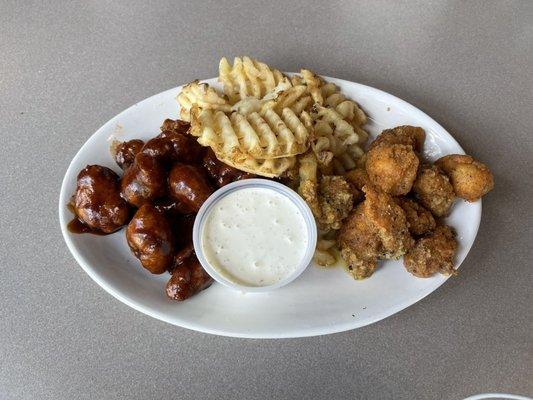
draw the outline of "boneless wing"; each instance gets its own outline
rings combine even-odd
[[[309,206],[317,222],[319,228],[323,230],[339,229],[343,220],[347,217],[353,206],[354,197],[358,197],[359,192],[349,184],[345,178],[341,176],[321,176],[318,182],[307,180],[300,183],[299,192]]]
[[[366,171],[371,182],[376,186],[385,192],[394,196],[407,194],[411,189],[416,177],[419,164],[419,159],[411,145],[383,143],[371,149],[367,154],[366,167]]]
[[[365,199],[344,222],[338,237],[338,243],[341,250],[341,255],[348,264],[349,268],[356,279],[366,278],[372,274],[376,266],[376,259],[383,259],[398,258],[407,252],[414,242],[408,231],[408,226],[405,214],[401,207],[397,205],[391,196],[369,185],[364,187]]]
[[[422,150],[425,139],[425,133],[422,128],[405,125],[404,126],[400,126],[390,129],[385,130],[370,144],[370,149],[382,144],[395,144],[410,145],[416,152],[421,152]]]
[[[455,196],[453,188],[447,176],[436,165],[431,166],[425,166],[421,168],[415,181],[413,186],[413,190],[418,200],[422,205],[433,213],[436,217],[442,217],[447,215],[453,203]]]
[[[487,166],[468,155],[451,154],[438,159],[435,164],[441,168],[449,177],[454,190],[457,196],[465,199],[471,202],[477,201],[484,195],[493,189],[494,185],[493,175]]]
[[[410,273],[418,277],[425,278],[429,277],[437,273],[448,275],[455,273],[453,261],[457,247],[457,243],[454,233],[450,227],[446,225],[442,225],[437,227],[432,233],[418,240],[414,246],[404,257],[404,266]]]
[[[436,222],[431,212],[415,201],[407,198],[400,197],[395,199],[405,213],[410,233],[415,236],[422,235],[431,232],[436,226]]]

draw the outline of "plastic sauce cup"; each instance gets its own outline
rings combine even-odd
[[[286,285],[296,279],[310,264],[314,254],[317,240],[317,229],[315,221],[311,211],[306,203],[296,192],[284,185],[274,181],[263,179],[247,179],[240,181],[234,182],[219,189],[210,196],[204,203],[200,209],[195,219],[193,230],[193,244],[197,257],[205,271],[216,281],[232,289],[243,292],[258,293],[271,291]],[[296,269],[289,275],[275,284],[264,286],[246,286],[231,280],[216,269],[209,263],[204,255],[202,245],[202,235],[205,223],[213,207],[223,198],[233,192],[250,188],[258,188],[272,190],[290,200],[298,209],[303,217],[307,230],[308,240],[306,250],[302,259]]]

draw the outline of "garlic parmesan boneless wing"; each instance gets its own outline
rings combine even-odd
[[[299,170],[300,178],[300,183],[298,191],[309,206],[315,217],[319,228],[323,230],[339,229],[343,220],[347,217],[353,206],[354,196],[357,192],[342,176],[318,176],[316,156],[312,153],[308,153],[300,159],[300,166]]]
[[[365,200],[359,204],[349,217],[344,222],[338,237],[338,242],[343,259],[347,262],[349,268],[356,279],[362,279],[371,275],[376,267],[377,259],[397,259],[408,251],[412,246],[414,242],[408,231],[408,226],[405,214],[401,207],[397,205],[391,196],[369,185],[363,188],[365,195]]]
[[[449,226],[443,225],[436,228],[434,231],[418,240],[414,246],[404,257],[404,267],[412,274],[421,278],[426,278],[438,273],[446,275],[454,274],[455,270],[453,264],[455,253],[457,249],[457,242],[455,238],[455,234]]]

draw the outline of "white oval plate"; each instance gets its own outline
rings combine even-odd
[[[383,262],[370,279],[355,281],[340,267],[329,269],[311,266],[293,283],[270,293],[258,294],[243,294],[215,284],[187,301],[175,302],[165,297],[164,286],[170,275],[155,276],[143,269],[128,248],[123,230],[108,236],[69,233],[66,226],[73,216],[65,206],[75,189],[77,173],[88,164],[100,164],[120,172],[109,153],[110,137],[125,140],[136,138],[147,139],[158,134],[162,121],[167,118],[178,119],[178,107],[175,98],[182,87],[177,87],[151,97],[134,105],[110,120],[88,139],[73,159],[63,180],[59,202],[60,224],[65,241],[76,260],[91,278],[113,296],[135,309],[169,323],[202,332],[237,337],[260,338],[279,338],[313,336],[350,330],[381,320],[417,302],[438,288],[448,278],[441,275],[425,279],[417,278],[405,271],[401,260]],[[371,118],[366,128],[374,137],[383,129],[406,124],[423,127],[427,134],[424,154],[432,160],[449,153],[464,153],[461,147],[445,129],[423,112],[402,100],[375,88],[339,79],[325,78],[338,85],[347,96],[357,101]],[[459,245],[456,260],[457,267],[463,262],[475,239],[481,218],[481,201],[474,203],[456,201],[447,222],[457,230]],[[205,80],[212,86],[220,88],[215,79]]]

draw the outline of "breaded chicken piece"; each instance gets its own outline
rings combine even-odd
[[[309,206],[317,222],[318,227],[323,230],[339,229],[342,222],[353,208],[354,196],[359,196],[359,192],[349,184],[343,176],[321,176],[318,183],[311,180],[306,180],[301,183],[298,190],[300,194]]]
[[[404,267],[412,274],[421,278],[427,278],[438,272],[445,275],[455,274],[453,263],[454,256],[457,249],[457,243],[454,233],[450,227],[446,225],[436,227],[435,231],[426,236],[419,239],[414,246],[404,257]]]
[[[436,226],[436,222],[431,212],[415,201],[411,199],[401,197],[395,199],[405,213],[410,233],[415,236],[426,234],[434,230]]]
[[[411,189],[416,176],[419,164],[419,160],[411,145],[395,144],[390,144],[384,143],[373,148],[367,153],[366,170],[371,183],[381,189],[385,192],[394,196],[407,194]]]
[[[425,165],[420,170],[413,186],[413,191],[420,203],[438,217],[446,216],[448,214],[455,197],[453,188],[447,176],[435,165],[431,166]]]
[[[411,145],[416,152],[421,152],[425,139],[425,133],[422,128],[405,125],[404,126],[400,126],[390,129],[385,130],[370,144],[369,150],[382,144],[396,144]]]
[[[376,259],[383,259],[398,258],[411,248],[414,242],[409,233],[405,214],[400,206],[396,204],[392,197],[370,185],[362,187],[366,197],[345,221],[341,228],[337,241],[343,258],[347,263],[351,272],[356,279],[362,279],[371,275],[376,267]]]
[[[370,219],[365,213],[363,203],[361,203],[347,219],[341,228],[337,241],[341,252],[341,256],[348,266],[350,272],[354,278],[359,280],[371,276],[377,266],[377,259],[381,252],[382,245],[378,235],[378,231]]]
[[[450,179],[452,185],[456,195],[461,198],[465,199],[470,202],[476,201],[493,189],[494,185],[493,175],[487,166],[468,155],[451,154],[438,159],[435,164],[439,166],[446,174]]]

